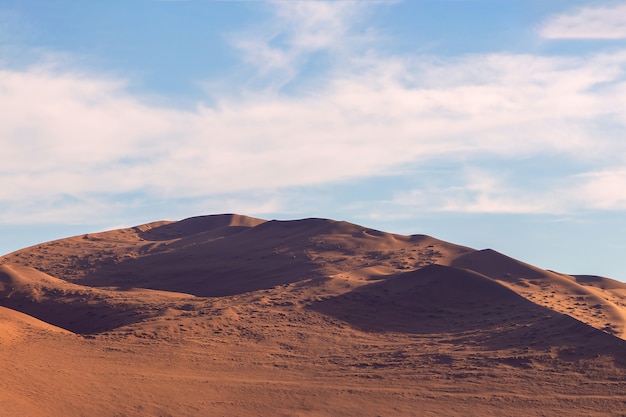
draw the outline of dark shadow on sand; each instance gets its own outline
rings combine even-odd
[[[531,302],[513,291],[482,275],[468,270],[438,265],[431,265],[415,271],[397,274],[382,281],[367,285],[340,296],[316,302],[308,306],[312,310],[341,320],[358,329],[369,332],[396,332],[426,335],[445,335],[454,344],[480,346],[488,350],[515,349],[546,350],[555,348],[563,360],[572,360],[588,359],[603,355],[611,355],[620,366],[625,366],[626,341],[585,324],[571,317]]]

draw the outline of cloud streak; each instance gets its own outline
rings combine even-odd
[[[371,28],[360,24],[366,15],[382,4],[393,4],[391,0],[367,1],[289,1],[272,0],[267,3],[273,17],[270,21],[244,32],[231,36],[231,44],[242,53],[242,59],[256,69],[258,79],[273,89],[280,89],[294,81],[313,60],[320,61],[319,56],[324,55],[329,61],[337,61],[353,55],[360,49],[372,44],[376,40]]]
[[[589,7],[581,8],[572,12],[555,16],[547,20],[540,29],[540,33],[544,38],[553,39],[594,39],[598,40],[603,39],[607,40],[626,39],[626,4],[615,4],[617,5],[602,7]]]

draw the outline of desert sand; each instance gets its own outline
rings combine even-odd
[[[196,217],[175,222],[161,221],[131,228],[77,236],[40,244],[0,257],[0,415],[9,417],[64,416],[626,416],[626,284],[604,277],[569,275],[537,268],[490,249],[477,250],[422,235],[396,235],[345,222],[322,219],[271,221],[231,214]]]

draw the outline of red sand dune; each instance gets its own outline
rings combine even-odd
[[[4,375],[0,382],[0,407],[3,416],[193,416],[216,415],[260,416],[443,416],[518,416],[617,416],[626,413],[625,309],[626,284],[603,277],[566,275],[534,267],[489,249],[479,251],[422,235],[402,236],[326,219],[270,221],[237,215],[200,216],[176,222],[161,221],[126,229],[83,235],[41,244],[0,257],[0,360]]]

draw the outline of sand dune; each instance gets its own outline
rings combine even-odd
[[[472,271],[434,264],[415,271],[399,273],[377,283],[365,286],[337,297],[324,300],[313,305],[312,309],[337,318],[363,330],[381,332],[390,331],[423,334],[440,334],[452,332],[463,334],[462,345],[476,345],[496,350],[512,347],[523,349],[542,347],[575,349],[579,355],[599,354],[610,355],[614,360],[622,362],[626,342],[618,339],[574,318],[537,304],[484,275]],[[588,350],[591,339],[598,343]]]
[[[30,316],[5,307],[0,307],[0,346],[5,344],[12,343],[28,338],[34,337],[39,333],[53,333],[71,335],[71,332],[36,319]]]
[[[585,279],[540,269],[511,258],[492,250],[483,250],[461,255],[449,264],[481,273],[504,285],[537,304],[558,312],[569,315],[592,326],[612,334],[623,337],[626,323],[626,293],[621,293],[624,289],[624,284],[609,279],[589,278]]]
[[[422,235],[402,236],[339,221],[314,218],[290,221],[265,220],[231,214],[150,223],[130,228],[78,236],[40,244],[0,257],[0,360],[4,376],[0,381],[0,408],[6,416],[197,416],[201,415],[278,416],[408,416],[447,415],[592,416],[621,415],[626,397],[626,341],[622,339],[626,325],[626,284],[602,277],[567,275],[534,267],[489,249],[477,250]]]
[[[7,264],[2,264],[0,268],[0,303],[4,306],[67,330],[82,334],[90,334],[115,329],[159,314],[159,310],[171,299],[179,299],[181,295],[174,293],[149,292],[145,290],[130,293],[111,289],[87,287],[52,277],[31,267]],[[186,298],[191,297],[185,293]]]

